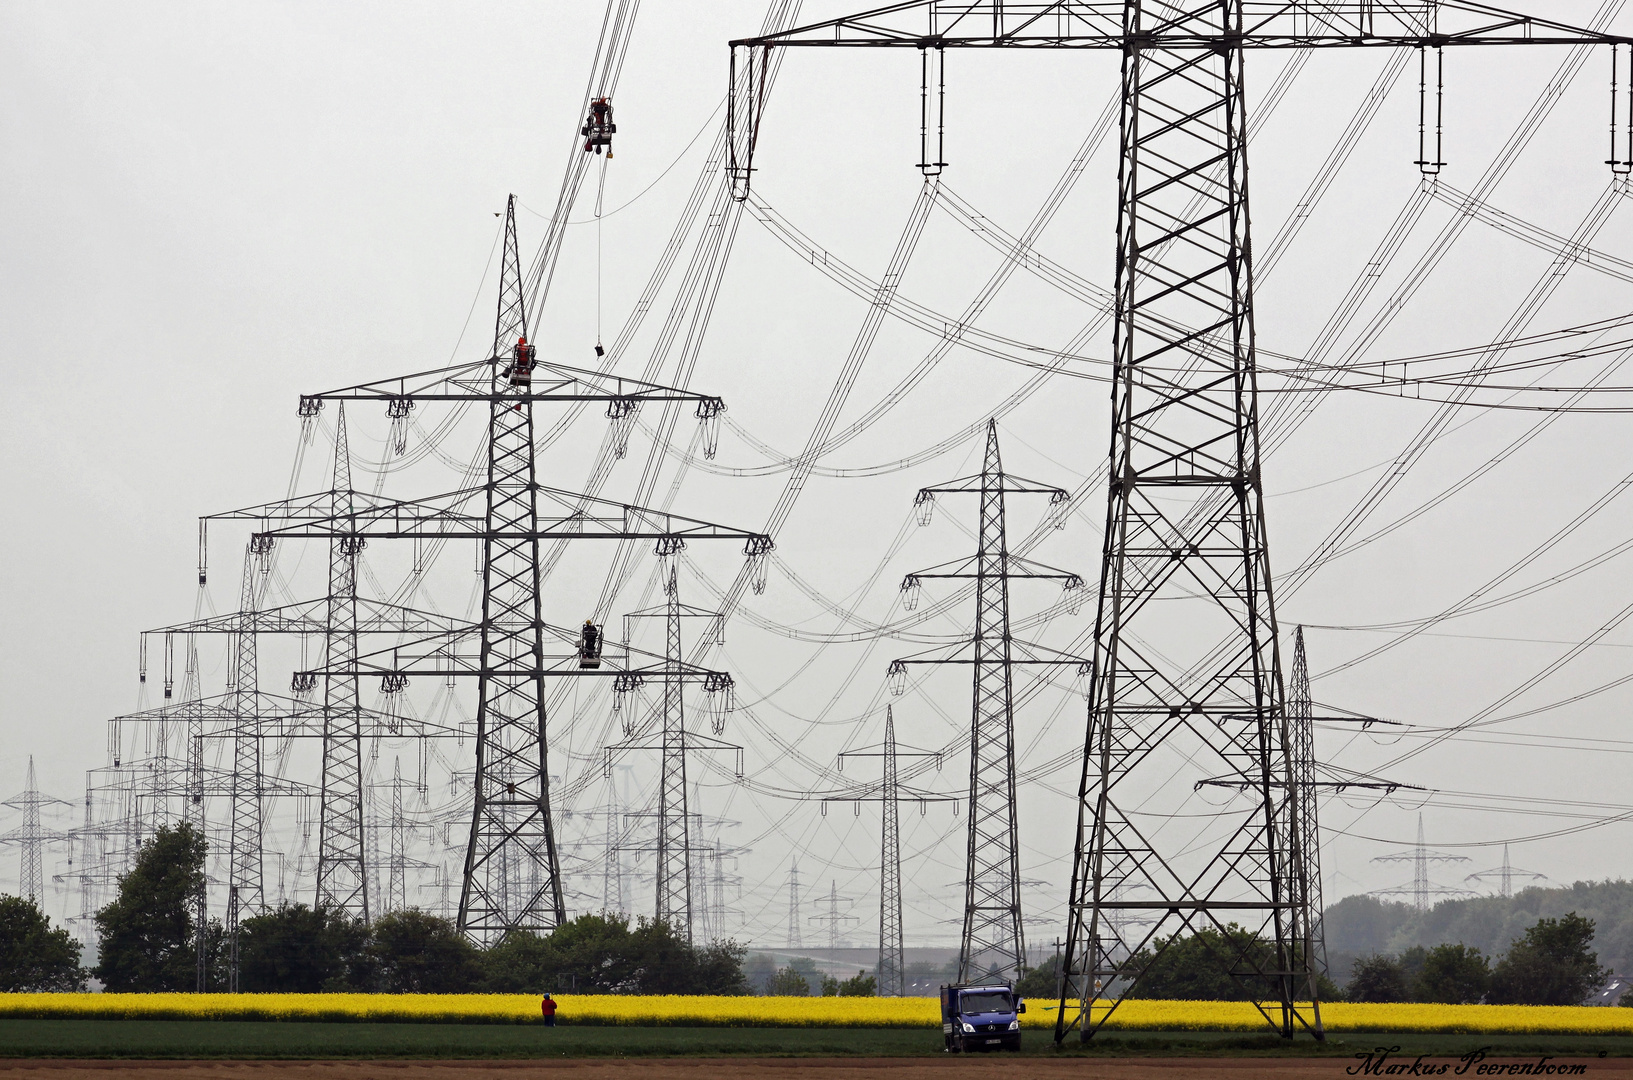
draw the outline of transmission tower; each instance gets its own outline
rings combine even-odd
[[[979,548],[975,556],[909,574],[903,582],[905,608],[916,608],[923,581],[934,579],[974,580],[976,607],[973,638],[950,650],[892,661],[890,669],[894,690],[903,690],[908,665],[973,664],[974,682],[970,743],[970,776],[964,911],[957,981],[1009,977],[1018,979],[1027,965],[1021,911],[1014,749],[1013,667],[1018,664],[1083,666],[1083,661],[1013,637],[1009,625],[1009,584],[1012,579],[1050,579],[1060,581],[1068,592],[1082,590],[1081,577],[1010,554],[1007,543],[1005,496],[1020,494],[1046,494],[1057,515],[1067,506],[1068,492],[1004,473],[995,422],[988,421],[982,473],[944,485],[921,489],[916,498],[921,524],[927,523],[937,496],[968,493],[979,496]]]
[[[362,712],[357,674],[339,673],[355,666],[358,649],[357,563],[365,542],[360,538],[343,534],[329,538],[329,588],[324,630],[326,674],[323,678],[324,694],[318,858],[316,877],[316,905],[368,923],[371,917],[363,829]],[[346,521],[355,507],[344,402],[337,410],[331,497],[332,514]],[[303,412],[312,408],[303,402]]]
[[[578,653],[551,654],[546,645],[578,644],[578,631],[544,623],[540,591],[540,541],[595,539],[656,542],[664,553],[675,554],[690,540],[736,540],[750,559],[762,559],[771,548],[770,537],[669,513],[541,486],[536,480],[532,409],[537,402],[604,403],[615,420],[643,402],[692,403],[705,423],[724,408],[719,398],[546,362],[529,343],[512,197],[507,205],[494,348],[483,360],[301,397],[301,414],[310,419],[329,401],[378,401],[396,418],[423,402],[481,402],[487,406],[486,467],[482,484],[425,499],[391,500],[358,494],[350,511],[336,513],[323,495],[283,500],[216,517],[258,522],[256,537],[344,540],[359,545],[373,539],[476,540],[483,579],[480,621],[300,674],[296,677],[375,675],[386,693],[400,693],[415,674],[438,678],[473,677],[477,680],[476,772],[460,902],[459,926],[476,941],[489,944],[514,931],[549,931],[565,919],[563,887],[550,805],[543,681],[556,677],[634,678],[673,669],[666,659],[644,666],[610,658],[598,668],[581,668]],[[729,693],[730,676],[687,666],[691,676]],[[540,506],[559,508],[559,516],[542,515]]]
[[[788,933],[787,946],[791,951],[803,948],[801,938],[801,921],[800,890],[797,859],[791,859],[788,880]]]
[[[905,972],[900,850],[899,806],[902,801],[917,802],[922,812],[928,802],[956,801],[956,797],[905,787],[899,782],[898,757],[934,758],[940,766],[941,753],[910,747],[901,751],[896,740],[892,706],[887,705],[884,741],[881,747],[845,751],[839,755],[840,770],[848,757],[882,757],[883,773],[879,788],[827,798],[823,801],[880,802],[882,814],[881,847],[880,947],[876,975],[878,996],[903,996]]]
[[[1292,859],[1305,870],[1295,883],[1304,889],[1295,899],[1302,916],[1298,922],[1305,930],[1304,953],[1312,958],[1321,974],[1327,972],[1318,816],[1316,764],[1314,744],[1314,712],[1303,630],[1300,625],[1295,627],[1293,657],[1286,699],[1287,724],[1290,736],[1293,779],[1289,795],[1293,816]]]
[[[45,899],[43,861],[46,844],[67,839],[67,834],[45,829],[42,823],[42,808],[71,805],[66,801],[42,794],[38,788],[33,756],[29,755],[24,791],[0,804],[22,812],[23,820],[19,827],[0,837],[0,841],[18,846],[20,855],[19,896],[31,900],[43,909]]]
[[[684,618],[701,618],[709,621],[703,644],[719,643],[723,621],[719,614],[680,603],[677,574],[672,560],[666,559],[665,605],[625,615],[625,640],[629,641],[631,621],[647,618],[663,618],[665,630],[665,664],[661,676],[663,698],[661,707],[659,741],[653,744],[648,733],[639,731],[607,748],[609,768],[612,754],[641,749],[661,750],[661,770],[658,799],[656,861],[656,918],[692,941],[694,913],[686,761],[688,753],[728,751],[738,756],[737,775],[741,775],[742,747],[686,728],[683,691],[686,683],[700,678],[712,698],[730,694],[730,687],[718,673],[699,671],[684,661],[681,626]],[[639,686],[639,677],[615,682],[615,692],[626,695]],[[717,712],[716,736],[723,728],[723,712]]]
[[[1314,965],[1299,918],[1307,870],[1297,859],[1291,750],[1271,589],[1260,468],[1243,68],[1247,49],[1389,47],[1433,50],[1436,67],[1446,47],[1485,45],[1631,45],[1632,40],[1458,0],[1388,5],[1362,0],[1052,0],[1024,6],[981,0],[951,8],[937,0],[909,2],[733,43],[727,141],[735,194],[746,199],[764,106],[755,71],[768,72],[777,47],[917,48],[925,54],[924,131],[940,130],[940,101],[929,84],[946,48],[1062,48],[1115,50],[1123,59],[1108,509],[1081,781],[1057,1042],[1073,1028],[1089,1040],[1178,933],[1239,923],[1274,946],[1267,965],[1248,944],[1230,965],[1272,1027],[1288,1039],[1300,1028],[1322,1037]],[[1177,756],[1205,770],[1223,767],[1246,795],[1191,835],[1149,836],[1134,816],[1176,814],[1191,785],[1174,782],[1169,763]],[[1439,123],[1423,125],[1418,167],[1432,176],[1442,165]],[[1611,167],[1620,174],[1633,167],[1633,115],[1626,132],[1613,130]],[[1439,116],[1440,88],[1425,79],[1419,115]],[[1124,936],[1120,914],[1151,915],[1139,934]],[[924,148],[921,167],[946,164]]]
[[[1502,864],[1499,868],[1477,872],[1466,876],[1464,880],[1483,883],[1493,878],[1497,879],[1500,897],[1509,898],[1513,895],[1514,878],[1523,878],[1530,882],[1544,882],[1549,879],[1543,874],[1512,867],[1509,852],[1509,845],[1504,842]]]
[[[1429,875],[1430,863],[1470,862],[1469,857],[1427,849],[1422,815],[1420,811],[1418,816],[1416,845],[1410,849],[1374,857],[1371,861],[1377,863],[1410,863],[1414,869],[1411,885],[1376,891],[1378,895],[1409,893],[1416,911],[1423,912],[1429,910],[1431,897],[1454,898],[1475,895],[1468,890],[1439,886],[1431,882]]]
[[[825,905],[829,909],[826,913],[809,917],[811,922],[827,923],[829,947],[830,953],[840,948],[840,929],[843,923],[859,921],[857,916],[839,912],[839,905],[854,902],[852,898],[838,896],[836,881],[831,881],[830,894],[816,901],[817,905]]]
[[[228,993],[239,992],[239,931],[242,918],[259,914],[264,907],[263,862],[263,815],[264,783],[258,694],[257,637],[252,618],[257,604],[258,553],[254,544],[245,554],[239,611],[240,623],[231,640],[232,683],[228,688],[234,720],[231,801],[230,863],[225,931],[228,945]]]

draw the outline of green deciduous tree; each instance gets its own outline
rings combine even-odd
[[[0,897],[0,992],[70,992],[84,989],[85,973],[80,967],[81,946],[62,928],[53,929],[48,919],[34,900],[10,895]]]
[[[461,993],[476,989],[482,977],[480,954],[450,921],[417,909],[389,913],[376,920],[371,927],[367,955],[372,965],[376,988],[383,992],[408,993]]]
[[[189,902],[203,880],[207,840],[188,823],[162,827],[139,849],[132,871],[120,879],[117,898],[95,915],[100,941],[100,960],[93,973],[111,992],[184,991],[196,989],[196,928]]]
[[[1133,967],[1146,969],[1128,995],[1139,998],[1182,1000],[1250,1000],[1264,995],[1270,985],[1265,979],[1236,977],[1232,971],[1275,970],[1273,947],[1245,929],[1232,923],[1225,932],[1207,927],[1187,936],[1174,935],[1159,948],[1144,950],[1134,957]]]
[[[1059,970],[1061,961],[1059,956],[1051,956],[1035,968],[1027,968],[1015,985],[1016,993],[1024,998],[1048,999],[1057,997],[1059,990]]]
[[[586,914],[562,925],[548,935],[514,934],[487,950],[483,958],[485,988],[493,992],[647,993],[659,994],[739,994],[749,992],[743,970],[743,951],[731,940],[697,947],[663,923],[642,920],[632,927],[625,915]]]
[[[768,984],[766,992],[768,996],[811,996],[811,986],[804,974],[789,967],[785,967],[775,972]]]
[[[1413,1001],[1452,1004],[1477,1003],[1488,993],[1491,977],[1490,964],[1478,949],[1459,944],[1441,944],[1427,950],[1421,967],[1411,985],[1411,996]]]
[[[856,976],[838,983],[837,996],[877,996],[877,981],[875,976],[869,975],[863,970],[859,970]]]
[[[1558,919],[1540,919],[1527,930],[1522,938],[1514,943],[1493,968],[1489,998],[1492,1002],[1535,1005],[1577,1005],[1610,973],[1599,965],[1597,956],[1591,948],[1594,935],[1594,922],[1571,912]]]
[[[337,911],[286,904],[268,913],[243,920],[240,932],[240,981],[245,991],[307,993],[332,990],[367,989],[373,984],[367,950],[369,935],[367,926]]]
[[[1348,1000],[1356,1002],[1402,1002],[1408,1000],[1408,984],[1405,969],[1397,958],[1381,954],[1362,956],[1354,962],[1351,979],[1346,988],[1345,995]]]

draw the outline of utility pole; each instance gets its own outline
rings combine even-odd
[[[1122,95],[1108,504],[1084,746],[1057,1043],[1075,1028],[1085,1042],[1103,1026],[1178,932],[1239,925],[1274,945],[1267,963],[1246,947],[1228,965],[1272,1027],[1286,1039],[1302,1028],[1322,1038],[1314,964],[1297,919],[1307,873],[1294,846],[1292,754],[1269,565],[1260,465],[1243,60],[1248,49],[1413,48],[1438,68],[1445,48],[1483,45],[1633,45],[1633,40],[1461,0],[1386,5],[1364,0],[1053,0],[1022,6],[987,0],[949,6],[937,0],[907,2],[732,43],[727,163],[737,197],[747,199],[764,108],[762,80],[780,47],[915,48],[925,54],[922,132],[941,131],[941,94],[929,89],[946,48],[1101,48],[1121,56]],[[1193,786],[1171,774],[1176,757],[1204,773],[1226,769],[1244,797],[1185,838],[1152,837],[1140,824],[1146,815],[1176,813]],[[1441,168],[1440,81],[1422,81],[1419,168],[1430,178]],[[1633,114],[1613,111],[1611,168],[1620,175],[1633,167]],[[945,167],[944,154],[921,147],[921,166]]]
[[[905,787],[899,783],[898,760],[900,756],[934,758],[939,769],[940,752],[909,747],[904,754],[897,745],[892,706],[887,705],[884,741],[881,747],[844,751],[839,756],[839,767],[842,771],[847,757],[881,757],[883,761],[882,781],[874,793],[853,793],[828,797],[823,802],[880,802],[882,814],[881,847],[880,945],[876,975],[878,997],[903,996],[905,989],[904,933],[901,882],[899,807],[902,801],[918,802],[921,812],[928,802],[957,801],[956,797]]]
[[[1058,516],[1067,504],[1067,491],[1004,473],[995,422],[988,420],[982,473],[919,491],[920,524],[927,524],[938,496],[969,493],[979,496],[979,547],[975,556],[909,574],[903,582],[904,607],[916,608],[923,581],[933,579],[974,580],[976,605],[972,639],[933,657],[917,656],[893,661],[889,669],[894,692],[904,691],[908,665],[971,664],[974,672],[970,738],[970,776],[964,910],[957,981],[1020,977],[1026,963],[1021,905],[1015,775],[1013,669],[1016,664],[1066,665],[1081,670],[1084,661],[1013,637],[1009,624],[1009,584],[1012,579],[1050,579],[1060,581],[1067,591],[1080,591],[1081,577],[1011,554],[1007,546],[1006,495],[1045,493]]]

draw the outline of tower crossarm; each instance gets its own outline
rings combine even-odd
[[[143,631],[143,636],[249,632],[259,634],[316,634],[325,632],[329,598],[325,597],[249,612],[232,612]],[[462,621],[449,616],[359,597],[357,601],[359,633],[421,634],[454,629]]]
[[[494,674],[615,678],[627,682],[632,689],[646,678],[702,682],[715,689],[725,689],[734,685],[730,674],[611,641],[601,654],[602,666],[592,669],[579,666],[580,656],[575,647],[558,654],[539,656],[539,665],[484,668],[480,651],[476,646],[482,628],[477,624],[464,624],[451,631],[429,635],[372,652],[360,653],[352,664],[338,668],[320,667],[296,673],[301,676],[380,676],[384,678],[481,676]],[[578,631],[541,622],[542,632],[571,647],[577,645]]]
[[[1062,581],[1067,588],[1079,587],[1083,584],[1081,576],[1077,573],[1056,568],[1011,554],[1006,556],[1005,576],[1015,579],[1041,579]],[[982,577],[979,556],[973,556],[963,559],[955,560],[908,574],[903,583],[917,580],[949,579],[956,580],[965,579],[974,580]]]
[[[1474,2],[1399,2],[1387,0],[1243,0],[1241,32],[1221,35],[1208,16],[1218,5],[1200,0],[1172,3],[1168,19],[1154,19],[1132,34],[1125,23],[1126,5],[1120,0],[1063,0],[1051,3],[1016,3],[1004,0],[914,0],[790,29],[784,32],[731,41],[732,49],[810,46],[847,47],[1122,49],[1126,47],[1172,49],[1369,47],[1626,43],[1631,39]]]
[[[301,415],[312,415],[327,401],[448,401],[522,402],[527,401],[637,403],[652,402],[696,402],[699,416],[714,415],[725,409],[720,397],[624,377],[539,360],[531,370],[531,387],[525,391],[512,387],[496,390],[495,367],[510,363],[509,358],[490,357],[480,361],[382,379],[348,387],[300,396]]]
[[[201,549],[204,543],[203,524],[213,520],[250,520],[262,523],[253,536],[277,539],[465,539],[495,541],[522,541],[566,539],[653,540],[669,546],[693,540],[734,540],[743,542],[745,555],[761,555],[773,549],[768,535],[652,509],[532,484],[532,492],[540,503],[554,503],[570,512],[558,517],[538,516],[533,528],[492,527],[483,513],[484,487],[473,487],[422,500],[375,500],[344,513],[335,513],[330,505],[308,496],[209,516],[201,520]]]
[[[205,725],[200,732],[204,738],[231,737],[240,729],[240,710],[234,695],[229,694],[166,705],[114,717],[112,723],[118,724],[198,721]],[[288,697],[258,692],[254,707],[255,725],[262,737],[291,738],[321,737],[331,711],[323,705]],[[394,716],[359,706],[358,715],[361,730],[365,737],[400,738],[458,737],[465,734],[456,728],[410,717]]]

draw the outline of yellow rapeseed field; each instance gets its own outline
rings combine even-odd
[[[0,1018],[51,1018],[129,1020],[230,1020],[441,1023],[536,1023],[540,1017],[537,995],[253,994],[101,994],[0,994]],[[939,1027],[935,998],[608,996],[559,996],[558,1023],[594,1025],[760,1027]],[[1334,1003],[1321,1007],[1325,1027],[1335,1033],[1492,1033],[1633,1035],[1633,1009],[1612,1008]],[[1134,1000],[1117,1007],[1107,1027],[1126,1030],[1261,1031],[1265,1023],[1250,1003]],[[1028,1028],[1052,1028],[1055,1014],[1050,1004],[1036,1000],[1023,1020]]]

